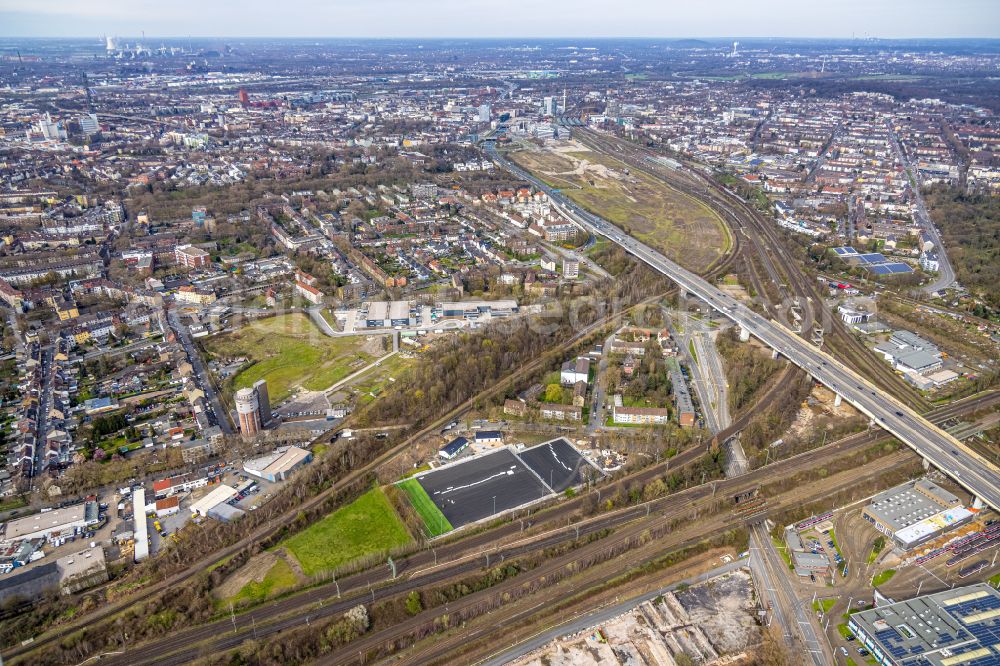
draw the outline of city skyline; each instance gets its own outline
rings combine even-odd
[[[0,35],[8,37],[84,37],[103,34],[209,37],[352,37],[422,38],[487,37],[535,38],[546,37],[591,38],[609,37],[676,38],[746,37],[825,38],[874,37],[890,39],[919,38],[994,38],[1000,21],[1000,5],[984,0],[943,3],[936,0],[891,0],[872,4],[859,0],[841,0],[818,7],[785,0],[750,5],[732,0],[714,2],[710,11],[671,3],[628,0],[609,15],[606,4],[588,0],[570,3],[563,0],[541,6],[522,0],[505,4],[501,10],[481,1],[436,0],[418,3],[390,0],[362,3],[342,2],[329,5],[309,0],[289,0],[276,13],[273,3],[255,0],[239,3],[224,2],[207,5],[185,0],[166,5],[144,1],[98,0],[81,5],[67,0],[55,0],[33,7],[19,0],[0,0]]]

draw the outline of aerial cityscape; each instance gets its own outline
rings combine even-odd
[[[462,7],[440,0],[400,3],[204,3],[29,3],[0,0],[0,548],[0,664],[265,666],[291,664],[1000,666],[1000,8],[985,2],[888,1],[866,17],[853,0],[813,9],[801,3],[756,3],[668,9],[640,0],[598,10],[593,3]]]

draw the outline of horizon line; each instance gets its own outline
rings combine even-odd
[[[393,35],[372,36],[368,35],[306,36],[278,35],[147,35],[111,34],[110,36],[125,38],[155,39],[270,39],[319,40],[369,40],[374,41],[391,40],[432,41],[455,40],[506,40],[510,41],[527,40],[646,40],[667,41],[690,40],[727,40],[738,39],[767,41],[772,40],[847,41],[867,42],[876,41],[936,40],[963,41],[1000,41],[1000,37],[958,36],[918,36],[896,37],[866,36],[790,36],[715,35],[711,36],[592,35],[504,36],[477,35],[463,36],[415,36]],[[79,35],[11,35],[0,34],[0,39],[100,40],[107,37],[110,33]]]

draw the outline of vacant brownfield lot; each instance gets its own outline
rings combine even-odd
[[[627,166],[607,156],[589,150],[579,144],[571,143],[555,149],[535,148],[519,150],[510,155],[511,159],[589,210],[604,217],[692,271],[703,272],[727,252],[730,242],[728,233],[720,217],[699,201],[641,172],[626,173]]]

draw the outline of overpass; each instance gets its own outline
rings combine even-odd
[[[751,334],[804,370],[870,418],[872,422],[895,436],[913,449],[929,463],[946,473],[975,497],[977,507],[984,503],[1000,512],[1000,469],[893,397],[880,392],[862,376],[786,328],[759,315],[697,275],[685,269],[603,219],[585,210],[529,173],[499,155],[493,142],[486,141],[483,149],[498,165],[533,184],[548,195],[558,210],[591,232],[604,236],[678,285],[739,325],[743,332]]]

